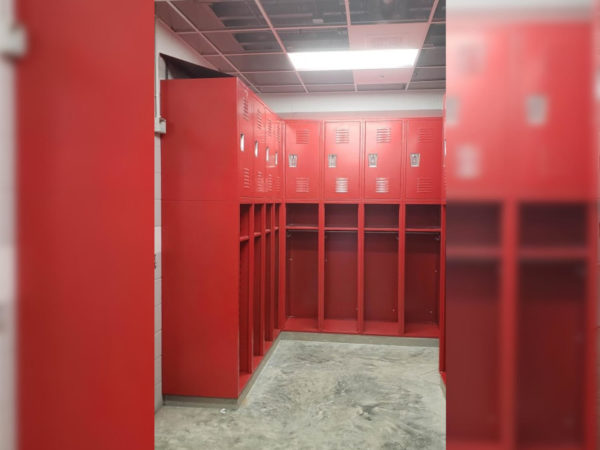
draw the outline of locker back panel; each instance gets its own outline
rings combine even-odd
[[[286,125],[285,135],[286,143],[285,173],[286,195],[287,200],[317,200],[320,195],[320,175],[319,156],[321,129],[321,123],[316,121],[288,121]]]
[[[337,200],[341,199],[356,200],[360,197],[360,127],[360,122],[325,122],[324,183],[324,200]]]
[[[442,119],[411,119],[407,121],[407,146],[405,159],[406,200],[430,200],[437,201],[441,200],[442,162],[443,145],[442,138]]]
[[[403,149],[403,121],[379,121],[377,122],[366,122],[365,149],[364,163],[365,171],[365,199],[401,199],[401,168]]]

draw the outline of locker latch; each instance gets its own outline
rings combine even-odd
[[[410,163],[411,167],[419,167],[420,165],[420,153],[411,153],[410,156]]]
[[[335,154],[329,154],[328,157],[328,167],[331,168],[336,168],[337,166],[337,155]]]
[[[296,154],[290,154],[288,157],[288,164],[290,168],[295,168],[297,167],[297,163],[298,155]]]
[[[372,153],[368,154],[368,167],[372,168],[376,168],[377,167],[378,155],[377,153]]]

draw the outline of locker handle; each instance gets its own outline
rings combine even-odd
[[[241,133],[240,138],[240,148],[241,152],[244,152],[245,148],[245,137],[244,133]]]
[[[258,141],[255,141],[254,150],[254,156],[257,157],[258,157],[259,151],[259,145]]]

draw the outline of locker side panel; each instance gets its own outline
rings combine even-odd
[[[286,121],[285,138],[286,146],[285,151],[286,157],[284,161],[285,167],[286,200],[318,200],[320,196],[321,185],[319,160],[321,132],[321,122],[315,121]]]
[[[442,119],[427,119],[408,119],[407,124],[407,133],[406,137],[407,145],[405,160],[406,200],[433,201],[441,201],[443,141],[442,143]]]
[[[370,200],[387,199],[394,199],[399,200],[401,196],[402,174],[401,170],[404,140],[402,121],[381,121],[375,122],[367,121],[365,125],[365,155],[364,159],[365,173],[365,198]]]
[[[358,200],[360,196],[360,122],[325,122],[324,183],[324,200]]]

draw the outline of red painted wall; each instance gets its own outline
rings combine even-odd
[[[153,449],[153,109],[153,71],[154,19],[153,2],[141,0],[91,2],[75,0],[17,0],[19,20],[27,27],[30,49],[18,66],[18,233],[19,237],[18,428],[20,450],[56,449]]]

